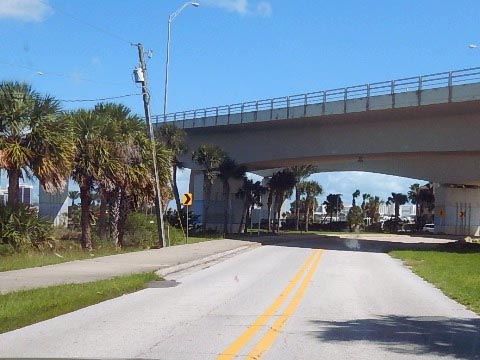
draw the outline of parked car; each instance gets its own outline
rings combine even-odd
[[[431,224],[425,224],[422,229],[423,232],[434,233],[434,228],[435,228],[433,223]]]

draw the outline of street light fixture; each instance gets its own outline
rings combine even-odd
[[[168,22],[167,46],[166,55],[165,78],[165,82],[164,105],[164,112],[163,110],[164,118],[164,123],[166,120],[167,111],[168,97],[168,70],[169,66],[170,48],[171,29],[171,25],[174,19],[188,6],[199,7],[201,3],[195,2],[187,2],[173,13],[169,15]]]

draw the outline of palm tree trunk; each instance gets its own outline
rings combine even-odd
[[[125,191],[122,191],[120,197],[119,211],[118,230],[118,238],[116,243],[116,247],[119,248],[123,248],[124,244],[125,225],[128,213],[128,199],[127,199]]]
[[[118,188],[112,192],[110,203],[110,214],[109,218],[110,222],[110,236],[112,241],[118,246],[119,238],[119,230],[120,208],[120,193]]]
[[[8,195],[8,205],[13,207],[18,205],[19,203],[19,182],[21,175],[21,170],[19,169],[13,169],[11,170],[7,170],[8,180],[9,180]]]
[[[280,217],[281,207],[283,203],[282,198],[283,200],[283,194],[279,193],[275,195],[275,215],[276,219],[274,219],[275,221],[275,227],[277,232],[279,231],[280,225]]]
[[[299,230],[300,211],[299,203],[300,201],[300,195],[298,183],[295,187],[295,230]]]
[[[305,220],[305,232],[307,232],[310,230],[308,229],[309,223],[309,215],[310,211],[309,207],[306,207]]]
[[[268,218],[268,232],[272,232],[272,228],[271,223],[272,218],[271,214],[273,198],[273,190],[269,190],[268,200],[267,200]]]
[[[399,204],[395,203],[395,218],[399,218]]]
[[[229,214],[230,186],[228,180],[223,180],[223,187],[224,207],[224,216],[223,233],[224,235],[228,233],[228,226]]]
[[[206,175],[204,177],[204,204],[203,208],[204,212],[203,217],[203,233],[205,234],[207,229],[208,221],[208,213],[210,204],[211,190],[212,185],[210,181]]]
[[[246,219],[246,214],[248,210],[249,205],[248,204],[247,200],[245,200],[244,205],[242,212],[242,214],[238,231],[238,233],[242,233],[244,229],[243,227],[245,219]]]
[[[248,229],[250,220],[250,207],[249,205],[246,209],[245,218],[245,222],[243,230],[243,231],[246,235],[248,233]]]
[[[99,212],[98,227],[98,234],[99,238],[103,240],[108,236],[106,236],[107,228],[106,230],[107,220],[106,221],[107,213],[107,193],[102,187],[100,190],[100,195],[101,199]]]
[[[88,250],[92,250],[91,237],[90,211],[91,196],[90,191],[90,187],[87,181],[84,180],[80,185],[81,214],[81,240],[82,248]]]
[[[181,223],[181,227],[184,228],[185,224],[183,222],[183,217],[180,215],[182,210],[177,183],[177,165],[174,163],[172,166],[172,174],[171,183],[172,191],[174,196],[180,223]]]

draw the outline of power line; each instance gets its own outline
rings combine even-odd
[[[137,93],[133,94],[129,94],[114,96],[101,98],[91,99],[57,99],[57,101],[62,102],[88,102],[101,101],[110,100],[128,97],[135,96],[139,96],[144,95],[141,93]],[[22,100],[25,98],[21,96],[15,96],[14,94],[13,99],[17,99]]]
[[[110,100],[128,97],[135,96],[140,96],[143,94],[141,93],[138,93],[134,94],[128,94],[116,96],[102,98],[92,99],[62,99],[58,101],[62,102],[86,102],[101,101]]]
[[[134,43],[110,31],[79,18],[63,10],[56,7],[55,8],[41,0],[40,0],[44,5],[48,6],[65,15],[81,23],[109,36],[123,42],[129,44],[127,45],[131,45]]]
[[[0,60],[0,64],[26,69],[42,73],[42,75],[48,75],[66,78],[94,83],[99,84],[119,86],[124,86],[125,84],[118,83],[112,82],[108,82],[93,80],[91,79],[78,76],[66,74],[47,71],[40,70],[36,68],[24,65],[17,64],[8,62],[3,60]]]

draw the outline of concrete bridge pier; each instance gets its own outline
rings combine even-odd
[[[476,236],[480,236],[480,186],[476,185],[448,184],[435,184],[434,188],[435,200],[435,232],[453,235]]]
[[[212,186],[210,203],[208,215],[208,220],[207,229],[215,230],[219,232],[223,231],[224,217],[224,204],[223,189],[222,182],[216,178]],[[243,208],[243,200],[237,199],[235,195],[242,185],[242,180],[229,180],[230,186],[229,216],[228,233],[237,233],[240,222]],[[193,206],[189,209],[196,215],[200,215],[199,222],[202,223],[203,219],[204,194],[203,189],[204,181],[203,172],[200,170],[192,170],[190,176],[189,190],[193,195]]]
[[[39,216],[47,219],[53,222],[54,226],[67,227],[68,225],[68,184],[64,190],[58,192],[53,194],[48,193],[39,185]]]

